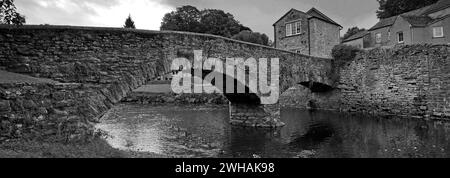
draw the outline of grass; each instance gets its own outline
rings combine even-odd
[[[119,150],[111,147],[105,140],[101,139],[97,139],[86,143],[70,143],[66,144],[62,143],[42,142],[38,141],[23,141],[19,140],[9,141],[0,144],[0,158],[167,158],[167,156],[152,153],[132,152]]]

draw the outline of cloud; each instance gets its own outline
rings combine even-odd
[[[163,5],[154,0],[71,0],[16,0],[16,4],[18,11],[26,16],[28,24],[42,24],[65,25],[92,26],[96,26],[119,27],[123,26],[125,20],[128,15],[131,14],[138,28],[158,30],[160,23],[164,14],[173,10],[171,7]]]
[[[343,34],[350,27],[356,26],[369,28],[377,21],[375,14],[378,5],[376,0],[16,0],[16,5],[19,11],[27,17],[27,23],[36,24],[52,24],[71,25],[94,26],[122,27],[126,17],[131,14],[136,24],[137,28],[146,29],[159,29],[163,15],[183,5],[192,5],[200,9],[221,9],[234,15],[236,19],[253,30],[265,33],[271,38],[273,38],[273,29],[272,24],[291,8],[306,11],[313,7],[315,7],[334,20],[344,26]]]
[[[339,23],[344,27],[344,34],[348,27],[356,26],[360,26],[368,28],[376,22],[375,13],[378,5],[376,0],[157,0],[161,3],[175,8],[187,4],[192,5],[200,9],[209,8],[221,9],[234,15],[236,19],[253,30],[268,34],[273,39],[273,29],[272,24],[289,10],[293,8],[303,11],[306,11],[313,7],[315,7],[334,20]]]

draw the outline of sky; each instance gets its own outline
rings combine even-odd
[[[235,19],[239,21],[244,25],[250,27],[253,31],[265,33],[273,40],[273,23],[275,22],[292,8],[305,12],[314,7],[318,9],[345,28],[340,32],[342,36],[350,27],[357,26],[361,28],[369,28],[377,22],[376,13],[379,3],[375,0],[15,0],[16,7],[20,13],[26,16],[27,24],[73,25],[80,26],[122,27],[126,18],[130,13],[138,29],[159,30],[162,18],[165,14],[174,10],[178,7],[185,5],[192,5],[200,9],[221,9],[234,15]]]

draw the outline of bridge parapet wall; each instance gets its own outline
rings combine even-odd
[[[47,97],[51,104],[43,106],[48,112],[41,114],[27,113],[31,110],[20,107],[16,110],[11,110],[10,106],[23,105],[23,101],[33,97],[33,93],[20,95],[24,97],[12,98],[2,94],[0,100],[5,105],[4,111],[0,111],[5,122],[1,129],[8,128],[12,134],[15,129],[29,130],[34,124],[24,124],[28,118],[43,118],[41,122],[50,122],[46,118],[56,117],[59,112],[54,111],[67,111],[67,118],[75,119],[81,123],[93,122],[110,107],[119,101],[131,91],[151,79],[169,72],[172,60],[178,57],[190,58],[194,50],[203,50],[206,57],[215,57],[221,59],[228,57],[280,58],[280,82],[282,91],[299,82],[313,80],[320,80],[326,83],[331,83],[327,75],[331,65],[329,59],[315,58],[277,49],[216,36],[210,35],[181,32],[169,32],[138,30],[133,30],[118,28],[78,27],[66,26],[24,26],[20,27],[0,25],[0,70],[4,70],[36,77],[49,78],[61,83],[68,83],[79,84],[79,88],[70,91],[78,94],[69,101],[76,100],[70,106],[60,105],[55,109],[57,101],[52,97],[53,90]],[[12,85],[0,88],[7,93],[16,88]],[[47,124],[55,126],[49,129],[56,129],[59,122]],[[19,119],[11,119],[19,113],[23,116]]]

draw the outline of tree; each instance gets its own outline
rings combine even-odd
[[[201,28],[201,32],[204,33],[222,36],[230,38],[235,35],[241,32],[242,31],[247,30],[251,31],[250,28],[244,26],[237,21],[235,20],[233,15],[229,13],[225,13],[224,11],[215,9],[207,9],[202,11],[201,12],[201,16],[200,20]]]
[[[163,19],[160,29],[162,30],[185,31],[190,32],[203,33],[217,35],[227,37],[229,38],[235,35],[244,30],[250,30],[250,28],[243,26],[239,21],[235,20],[233,15],[217,9],[211,9],[199,10],[195,7],[191,6],[184,6],[177,8],[177,10],[166,14]]]
[[[402,14],[403,13],[418,9],[435,3],[439,0],[377,0],[379,4],[379,10],[375,13],[377,13],[377,17],[381,19],[390,17]]]
[[[20,14],[17,11],[16,13],[16,8],[14,4],[14,0],[0,0],[0,24],[7,24],[22,25],[26,22],[25,17]]]
[[[166,14],[163,18],[160,29],[163,30],[181,31],[194,32],[200,32],[200,12],[196,7],[190,6],[183,6],[178,8],[174,11]]]
[[[269,46],[269,39],[267,35],[256,32],[251,32],[253,31],[244,30],[246,31],[242,31],[238,34],[233,36],[232,39],[249,42],[252,43],[259,44],[267,46]]]
[[[135,29],[136,28],[135,25],[134,21],[132,20],[131,15],[129,15],[125,22],[124,28],[128,28]]]
[[[356,34],[362,31],[364,31],[367,29],[361,28],[361,29],[357,27],[352,27],[351,29],[350,27],[344,35],[342,39],[344,40],[351,36]]]

